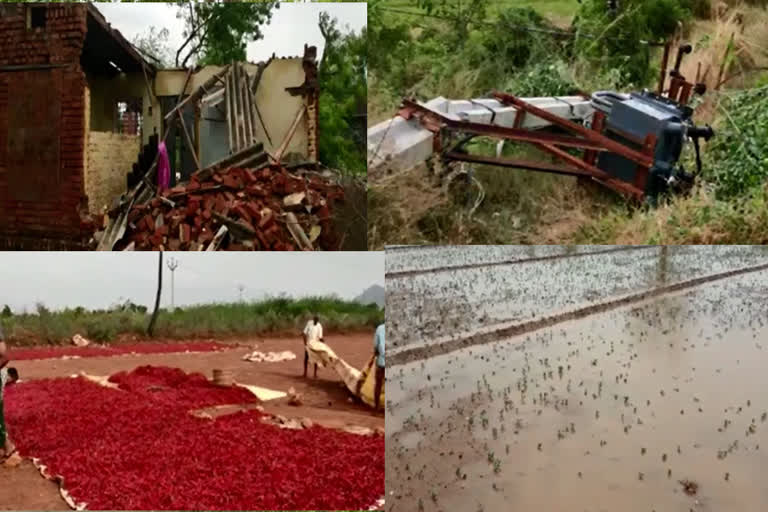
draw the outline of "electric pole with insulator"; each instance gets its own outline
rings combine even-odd
[[[175,271],[179,265],[179,261],[174,258],[168,258],[167,263],[168,268],[171,272],[172,290],[172,302],[171,309],[174,310],[175,308]]]

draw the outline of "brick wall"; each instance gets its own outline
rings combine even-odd
[[[46,28],[27,29],[25,4],[4,4],[0,19],[0,66],[40,65],[38,69],[18,71],[0,70],[0,247],[13,248],[16,239],[20,248],[34,248],[33,240],[40,240],[42,247],[69,245],[82,238],[79,210],[85,205],[83,174],[83,158],[85,147],[84,107],[85,77],[79,62],[86,31],[86,6],[82,4],[47,4]]]
[[[89,213],[100,213],[104,206],[111,207],[114,199],[126,192],[126,176],[131,170],[140,150],[140,136],[136,135],[119,134],[108,132],[89,132],[87,151],[88,156],[85,177],[85,191],[88,198]]]
[[[317,162],[318,158],[318,104],[318,94],[315,90],[307,96],[307,108],[308,130],[307,145],[308,143],[308,157],[310,161]]]

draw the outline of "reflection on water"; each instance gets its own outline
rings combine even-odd
[[[436,510],[699,511],[768,511],[768,487],[762,484],[763,469],[768,467],[768,323],[768,272],[756,272],[532,332],[527,335],[391,368],[388,373],[387,461],[387,510]],[[544,262],[537,282],[523,284],[532,305],[538,295],[540,311],[559,307],[564,300],[584,301],[584,287],[566,290],[555,283],[594,278],[606,272],[625,284],[612,289],[668,283],[689,276],[765,262],[768,254],[764,248],[722,248],[711,253],[671,247],[649,248],[648,255],[623,264],[623,271],[598,266],[588,269],[567,265],[558,268],[571,276],[567,279],[550,271],[559,267]],[[464,300],[462,315],[485,295],[468,282],[455,286],[453,295]],[[399,290],[401,306],[407,308],[409,295],[406,286]],[[552,300],[551,286],[570,296],[560,301]]]

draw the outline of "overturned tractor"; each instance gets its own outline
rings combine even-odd
[[[451,168],[456,162],[475,163],[574,176],[594,181],[633,200],[654,202],[661,193],[688,191],[701,170],[700,139],[708,140],[715,135],[710,126],[697,126],[693,120],[693,108],[688,105],[694,93],[705,94],[705,84],[688,82],[679,71],[684,55],[691,52],[689,44],[680,48],[674,68],[666,73],[670,44],[665,46],[661,78],[657,90],[625,94],[608,91],[565,97],[522,98],[496,91],[490,99],[450,100],[440,97],[424,103],[408,99],[404,100],[396,117],[368,130],[369,174],[373,180],[397,171],[406,171],[436,156],[439,169]],[[505,158],[501,155],[504,142],[526,143],[555,157],[559,162]],[[482,136],[500,140],[496,155],[474,153],[468,149],[469,142]],[[682,150],[691,141],[696,153],[696,172],[687,172],[681,161]],[[454,177],[457,172],[448,172],[447,176]]]

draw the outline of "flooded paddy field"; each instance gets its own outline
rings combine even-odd
[[[616,247],[594,246],[490,246],[474,246],[461,245],[457,246],[398,246],[387,248],[388,254],[393,256],[387,258],[385,270],[387,275],[397,277],[402,274],[414,271],[425,271],[474,264],[533,259],[552,256],[602,251]]]
[[[552,260],[530,264],[540,268],[523,270],[515,297],[514,276],[495,282],[490,275],[456,276],[452,287],[427,282],[414,285],[415,278],[387,284],[388,294],[398,293],[397,306],[439,292],[448,312],[454,299],[467,307],[463,312],[469,331],[478,326],[472,320],[479,309],[494,307],[500,317],[540,315],[597,300],[590,291],[604,298],[701,276],[715,276],[672,291],[597,310],[578,318],[555,322],[517,335],[388,366],[386,510],[466,511],[520,510],[615,511],[768,511],[768,488],[762,480],[768,457],[768,270],[747,269],[768,263],[767,249],[746,247],[653,247],[643,250],[586,256],[564,263]],[[402,323],[391,335],[393,345],[404,332],[411,332],[413,343],[428,343],[416,333],[425,318],[395,310],[388,301],[388,325],[397,319]],[[723,276],[722,271],[745,269],[739,274]],[[501,305],[489,299],[494,295],[505,298]],[[449,328],[461,332],[464,323]]]
[[[515,262],[507,264],[465,268],[437,273],[431,272],[400,278],[387,278],[387,326],[391,336],[392,356],[406,346],[432,344],[437,340],[510,322],[519,322],[554,312],[598,302],[611,297],[649,289],[702,276],[768,262],[768,248],[762,246],[750,247],[719,246],[715,247],[688,246],[664,248],[656,247],[577,247],[569,249],[557,246],[540,246],[529,250],[533,259],[562,253],[553,259]],[[529,249],[524,247],[488,247],[456,248],[446,248],[455,257],[454,265],[466,265],[474,249],[479,262],[497,261],[501,251],[510,250],[520,257]],[[386,253],[387,268],[413,269],[418,248]],[[440,255],[441,249],[427,248],[421,251],[422,265],[428,268],[438,267],[451,259]],[[402,257],[412,266],[397,263]]]

